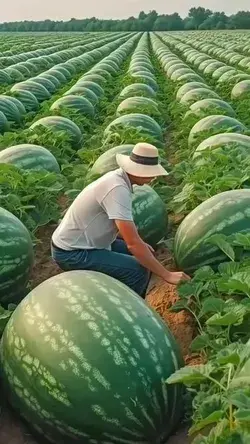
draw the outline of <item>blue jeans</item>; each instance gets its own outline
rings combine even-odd
[[[55,261],[63,271],[76,270],[89,270],[103,273],[117,279],[125,284],[142,297],[145,297],[151,275],[149,271],[140,264],[135,257],[130,254],[124,241],[118,238],[112,245],[112,250],[100,249],[94,249],[76,250],[68,251],[52,246],[52,256]]]

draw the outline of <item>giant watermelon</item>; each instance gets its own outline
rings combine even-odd
[[[130,144],[124,144],[126,145],[122,145],[111,148],[99,156],[93,165],[91,169],[91,173],[94,175],[102,175],[110,171],[114,170],[118,168],[118,165],[116,161],[116,155],[119,154],[123,154],[130,155],[134,147],[134,145]]]
[[[125,129],[133,128],[146,134],[152,137],[158,141],[163,141],[163,135],[162,130],[158,123],[151,117],[145,114],[135,113],[130,114],[124,114],[123,116],[119,117],[110,123],[107,127],[104,132],[104,140],[113,134],[118,133],[121,129],[121,131]]]
[[[0,236],[1,247],[0,254],[0,304],[6,306],[11,302],[15,302],[24,296],[24,294],[31,270],[33,263],[33,244],[29,232],[18,218],[8,211],[0,207],[0,227],[1,225]]]
[[[81,146],[82,139],[82,135],[81,131],[77,125],[72,121],[70,119],[59,116],[48,116],[38,120],[30,126],[30,129],[35,131],[36,127],[43,126],[55,132],[63,133],[62,132],[67,134],[70,138],[73,147],[77,148]]]
[[[216,246],[206,242],[212,235],[217,234],[231,235],[238,232],[250,234],[250,189],[241,189],[220,193],[214,196],[202,203],[196,208],[183,220],[176,233],[174,245],[174,255],[178,267],[187,272],[193,272],[200,267],[206,265],[215,266],[229,258]]]
[[[210,115],[198,121],[193,127],[190,132],[188,140],[188,146],[197,146],[201,142],[200,137],[206,133],[204,132],[209,132],[213,134],[217,134],[222,133],[227,131],[230,132],[240,133],[246,131],[246,128],[241,122],[234,118],[222,115]]]
[[[50,109],[52,111],[57,111],[65,108],[71,110],[72,110],[82,115],[84,115],[88,117],[94,117],[95,112],[94,107],[90,101],[86,98],[75,95],[71,94],[73,95],[67,95],[60,98],[53,103]]]
[[[11,164],[21,169],[28,170],[33,170],[40,171],[44,170],[50,172],[60,173],[60,168],[55,158],[51,152],[45,148],[37,145],[27,144],[19,144],[21,145],[12,146],[0,151],[0,164],[3,163]]]
[[[133,200],[133,217],[139,233],[142,239],[153,247],[156,247],[157,243],[165,237],[167,232],[167,214],[165,204],[155,190],[148,185],[140,186],[135,185],[134,187]]]
[[[124,443],[163,443],[174,427],[178,423],[183,402],[181,386],[177,385],[166,387],[165,380],[183,364],[177,346],[167,326],[160,318],[142,299],[126,286],[118,281],[104,274],[88,271],[70,271],[56,276],[42,283],[29,294],[16,309],[4,332],[1,347],[1,357],[3,384],[12,404],[29,423],[35,429],[51,442],[59,444]]]

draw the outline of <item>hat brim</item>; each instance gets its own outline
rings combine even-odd
[[[127,173],[137,177],[143,177],[147,178],[151,177],[166,176],[170,174],[159,164],[157,165],[144,165],[136,163],[131,160],[129,156],[122,154],[117,154],[116,156],[116,160],[119,167],[120,167]]]

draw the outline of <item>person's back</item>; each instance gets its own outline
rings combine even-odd
[[[118,169],[104,175],[85,188],[76,198],[66,213],[62,221],[52,236],[52,241],[55,246],[68,251],[75,249],[110,249],[111,245],[116,239],[118,231],[115,223],[115,219],[132,220],[132,187],[126,173],[120,169]]]

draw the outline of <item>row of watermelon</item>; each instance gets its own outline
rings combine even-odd
[[[7,242],[4,256],[2,258],[3,263],[10,264],[9,267],[4,267],[1,274],[0,285],[0,297],[1,303],[5,305],[9,302],[19,299],[23,296],[33,262],[33,248],[30,236],[28,232],[16,218],[12,217],[12,225],[8,222],[10,237]],[[60,169],[57,161],[51,153],[44,147],[26,144],[9,147],[0,152],[0,162],[12,164],[19,168],[30,170],[44,170],[59,173]],[[76,147],[81,146],[82,134],[77,125],[72,120],[57,116],[51,116],[37,121],[31,128],[35,128],[42,125],[51,128],[55,131],[62,131],[69,132],[72,137],[72,145]],[[119,66],[133,48],[135,36],[126,43],[122,45],[109,56],[105,57],[107,61],[102,63],[103,69],[106,73],[109,66],[113,69],[112,64],[115,64],[117,72],[119,70]],[[4,227],[12,215],[2,209],[1,219]],[[110,53],[110,46],[114,44],[109,44],[102,47],[103,52]],[[87,84],[99,87],[97,83],[85,80]],[[100,68],[102,61],[95,66]],[[97,56],[97,50],[93,53]],[[123,42],[119,40],[118,44]],[[91,90],[85,87],[87,91]],[[20,231],[20,236],[17,235]],[[12,240],[15,239],[14,244]]]
[[[37,111],[40,103],[51,98],[53,94],[80,72],[86,69],[98,59],[111,51],[124,42],[128,38],[123,36],[118,39],[113,37],[108,37],[99,41],[72,49],[64,51],[60,55],[56,53],[50,56],[50,65],[56,62],[57,64],[38,75],[28,80],[17,83],[13,86],[8,94],[0,96],[0,132],[3,133],[9,129],[11,122],[18,124],[21,123],[26,113],[30,111]],[[41,66],[46,67],[48,62],[42,57]],[[24,69],[28,71],[28,67],[18,67],[18,72]],[[31,62],[22,62],[27,65]],[[101,43],[101,52],[99,49]],[[39,66],[39,62],[36,64]]]
[[[6,63],[8,66],[0,70],[0,84],[5,85],[12,84],[17,81],[20,82],[30,78],[33,74],[38,74],[46,69],[52,68],[56,64],[66,63],[68,59],[81,55],[83,52],[92,50],[99,46],[100,38],[96,36],[95,38],[84,37],[80,43],[78,39],[70,44],[66,42],[62,45],[56,45],[45,48],[40,48],[33,51],[26,52],[10,57],[0,57],[0,64]],[[103,35],[100,40],[109,39],[106,41],[112,41],[112,37]],[[113,37],[114,39],[121,35],[115,35]]]
[[[200,267],[206,265],[215,266],[228,259],[227,255],[215,245],[209,244],[208,240],[212,235],[217,234],[230,235],[238,232],[249,233],[249,222],[250,215],[248,209],[248,205],[250,201],[250,189],[242,189],[229,191],[215,195],[201,204],[186,217],[179,227],[175,239],[175,258],[177,265],[188,273],[192,273]],[[250,137],[242,134],[229,134],[235,132],[240,132],[245,129],[238,123],[234,125],[227,123],[230,118],[218,115],[209,116],[210,112],[209,106],[205,107],[201,110],[209,115],[197,123],[194,128],[199,128],[201,135],[201,143],[194,154],[194,161],[195,163],[206,149],[220,149],[223,147],[228,150],[228,156],[230,156],[230,150],[237,148],[249,156],[250,142]],[[157,37],[153,37],[153,47],[160,61],[163,68],[168,76],[175,72],[182,71],[181,67],[182,63],[179,58],[171,53],[167,47]],[[185,83],[180,88],[180,83],[177,82],[177,101],[186,90],[191,92],[200,87],[201,80],[198,84],[193,82],[193,73],[187,71],[190,69],[185,67]],[[211,128],[216,134],[206,140],[204,122],[211,122]],[[229,132],[224,133],[225,129]],[[204,90],[204,86],[200,88]]]
[[[234,51],[229,50],[227,51],[212,44],[208,45],[199,44],[195,45],[195,42],[187,44],[185,43],[185,39],[179,38],[177,39],[173,38],[168,43],[171,48],[175,49],[182,54],[188,63],[195,66],[202,73],[209,78],[210,77],[219,85],[225,84],[231,86],[232,89],[231,94],[231,99],[240,99],[244,98],[250,94],[250,72],[250,57],[246,57]],[[210,54],[218,57],[220,60],[210,57]],[[180,39],[183,43],[178,42]]]
[[[5,35],[0,36],[1,49],[0,56],[0,65],[8,66],[12,64],[17,63],[23,60],[27,60],[29,58],[29,54],[35,51],[40,51],[33,57],[46,55],[46,53],[42,50],[53,47],[54,49],[52,53],[56,50],[64,49],[67,47],[75,46],[79,43],[80,35],[70,35],[66,38],[59,34],[50,35],[46,34],[37,34],[36,36],[32,34],[27,35],[20,34],[17,40],[16,36],[13,37]],[[98,34],[92,33],[83,36],[83,40],[90,39],[95,40],[98,36]],[[23,54],[25,54],[25,58],[23,58]],[[105,37],[105,32],[102,36]]]
[[[95,272],[73,271],[56,276],[45,282],[31,292],[16,309],[4,332],[1,345],[2,374],[5,388],[12,404],[38,433],[51,442],[72,444],[84,442],[89,444],[154,443],[163,443],[179,420],[182,402],[180,386],[166,387],[164,380],[183,364],[179,351],[170,332],[158,315],[149,308],[141,298],[119,282],[107,276]],[[149,55],[147,38],[143,35],[131,60],[129,70],[145,73],[144,80],[155,81]],[[153,215],[147,223],[157,231],[155,210],[163,207],[159,199],[145,198],[145,194],[152,196],[153,190],[146,190],[143,197],[139,196],[138,215],[146,203]],[[140,114],[142,127],[147,114]],[[115,167],[113,156],[112,160],[108,169]],[[164,217],[163,213],[157,215],[157,221]],[[109,60],[116,62],[111,54]]]
[[[226,131],[243,133],[248,130],[242,123],[235,118],[235,113],[231,105],[223,100],[206,84],[201,76],[196,74],[193,70],[176,55],[168,49],[168,58],[164,66],[167,76],[178,85],[185,83],[177,92],[177,98],[183,106],[186,106],[188,110],[184,119],[190,116],[197,116],[197,122],[191,129],[188,140],[189,148],[196,149],[200,142],[200,136],[204,138],[204,132],[213,132],[213,133]],[[205,73],[206,68],[210,66],[207,60],[203,60],[198,66],[198,70]],[[185,58],[189,55],[190,48],[184,45],[186,50],[183,54]],[[176,49],[181,50],[178,43]],[[221,79],[224,75],[222,73]],[[196,60],[197,62],[197,53]]]

